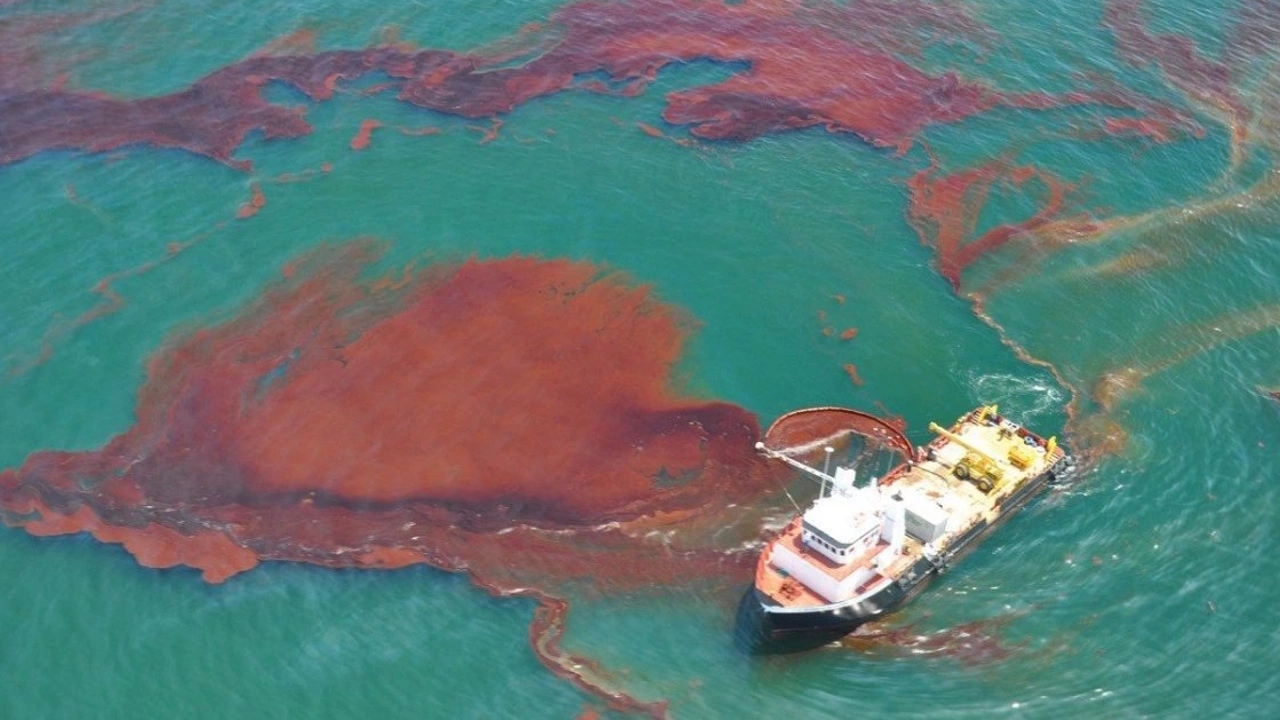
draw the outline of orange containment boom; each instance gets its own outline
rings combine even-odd
[[[914,459],[916,450],[899,427],[884,419],[861,411],[837,407],[819,407],[792,411],[778,418],[766,431],[763,442],[770,451],[792,455],[804,454],[821,448],[851,433],[876,441],[888,448],[897,452],[907,461]]]

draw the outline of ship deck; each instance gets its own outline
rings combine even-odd
[[[999,518],[1002,504],[1031,479],[1043,473],[1062,456],[1061,450],[1037,452],[1034,462],[1020,469],[1008,459],[1015,446],[1026,444],[1029,433],[972,421],[971,413],[950,429],[964,444],[940,435],[925,448],[928,458],[896,467],[880,481],[881,488],[914,503],[935,504],[947,517],[946,532],[932,543],[936,552],[945,553],[953,542],[984,521],[993,522]],[[757,567],[755,587],[778,605],[797,608],[829,605],[833,603],[769,563],[775,548],[784,547],[827,575],[840,581],[861,568],[872,568],[874,559],[887,545],[883,542],[846,564],[835,563],[819,553],[807,550],[801,538],[801,518],[796,518],[766,548]],[[983,492],[974,483],[957,477],[953,468],[975,450],[991,458],[1003,477],[989,492]],[[855,589],[854,597],[861,595],[886,579],[898,577],[922,556],[925,545],[917,539],[908,535],[897,558]]]
[[[827,574],[837,580],[842,580],[860,568],[868,566],[877,555],[889,546],[881,541],[860,557],[846,564],[839,564],[820,554],[807,549],[801,539],[801,523],[798,517],[771,543],[765,554],[771,553],[776,546],[784,546]],[[768,563],[767,559],[757,565],[756,587],[781,605],[792,607],[815,607],[831,604],[827,600]],[[855,589],[855,594],[861,594],[888,578],[899,573],[907,567],[919,553],[919,543],[908,537],[905,546],[915,546],[910,553],[905,552],[883,571],[887,574],[875,573]]]

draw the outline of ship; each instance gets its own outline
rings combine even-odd
[[[816,408],[794,412],[780,418],[755,448],[762,456],[791,466],[821,483],[817,498],[766,544],[757,562],[754,584],[739,604],[738,634],[756,652],[804,650],[837,640],[863,624],[897,610],[1048,485],[1066,479],[1073,462],[1054,437],[1046,439],[1000,414],[996,406],[981,406],[967,413],[947,429],[930,422],[931,442],[916,449],[897,428],[868,414],[841,408]],[[830,424],[833,419],[896,450],[900,461],[881,476],[859,481],[856,464],[830,466],[833,442],[840,432],[801,443],[782,436]],[[824,468],[801,460],[822,454],[814,449],[825,450]]]

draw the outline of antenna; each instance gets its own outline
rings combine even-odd
[[[823,474],[825,475],[829,475],[829,468],[834,448],[830,446],[826,446],[824,449],[825,455]],[[826,493],[826,481],[824,477],[820,481],[820,493],[819,497],[823,497]]]

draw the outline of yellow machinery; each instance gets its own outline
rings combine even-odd
[[[1017,444],[1010,448],[1008,454],[1008,459],[1011,465],[1020,470],[1027,470],[1035,460],[1037,456],[1036,452],[1025,444]]]
[[[1003,473],[998,466],[991,458],[976,452],[969,452],[953,467],[952,471],[958,478],[972,482],[980,490],[985,493],[989,492],[1001,483],[1003,479]]]
[[[997,460],[953,433],[934,423],[930,423],[929,430],[967,449],[967,454],[951,468],[956,477],[973,483],[980,490],[985,493],[991,491],[1003,481],[1004,474]]]

